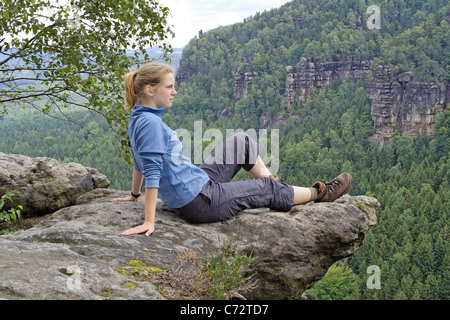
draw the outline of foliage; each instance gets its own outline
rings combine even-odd
[[[413,138],[397,130],[391,143],[381,148],[371,139],[374,129],[370,107],[364,83],[337,82],[312,93],[306,102],[298,102],[288,115],[285,102],[286,66],[295,66],[302,57],[333,59],[373,60],[375,64],[391,64],[396,72],[414,71],[414,81],[445,83],[449,78],[449,18],[450,6],[447,1],[433,0],[404,1],[382,0],[375,3],[381,10],[381,30],[368,30],[365,25],[369,15],[366,11],[371,1],[312,0],[290,1],[280,8],[255,14],[242,22],[205,32],[200,38],[194,39],[186,46],[178,72],[184,80],[179,86],[175,107],[164,115],[171,126],[193,128],[193,122],[202,119],[205,128],[240,128],[244,130],[260,127],[262,117],[286,117],[287,121],[277,123],[276,128],[280,130],[280,168],[278,173],[286,183],[304,186],[318,180],[328,180],[343,171],[351,172],[353,179],[350,194],[364,194],[376,197],[382,204],[377,225],[370,230],[361,249],[344,263],[357,275],[356,288],[344,298],[367,299],[448,299],[450,246],[448,229],[450,197],[448,186],[450,133],[449,111],[445,110],[438,115],[434,138],[419,133]],[[234,96],[234,77],[243,65],[249,71],[257,72],[261,80],[252,85],[246,97],[237,102]],[[367,268],[371,265],[379,266],[381,271],[381,289],[367,288]]]
[[[331,266],[323,278],[311,289],[304,292],[311,295],[316,299],[321,300],[346,300],[354,298],[354,292],[357,280],[357,276],[350,267],[343,265],[339,265],[338,263]]]
[[[9,109],[18,106],[27,107],[32,106],[45,113],[55,108],[64,114],[63,108],[72,105],[81,106],[104,116],[117,133],[121,134],[124,156],[128,148],[125,129],[127,121],[127,114],[123,105],[123,76],[128,70],[149,57],[146,48],[158,45],[162,47],[164,54],[172,51],[171,47],[166,41],[171,32],[167,24],[169,9],[152,0],[122,0],[100,1],[71,0],[67,2],[61,2],[50,0],[5,0],[0,3],[0,92],[0,106],[4,115]],[[135,50],[133,56],[127,55],[129,49]]]
[[[286,114],[285,100],[286,66],[295,66],[302,57],[319,58],[334,60],[341,59],[372,60],[376,63],[393,65],[396,71],[414,71],[414,81],[441,82],[449,78],[450,55],[449,51],[450,27],[447,21],[450,8],[448,1],[442,0],[401,1],[383,0],[376,2],[381,10],[381,30],[369,30],[365,24],[369,15],[366,11],[371,2],[357,0],[304,0],[292,1],[277,9],[258,13],[244,20],[244,22],[218,28],[204,33],[200,38],[191,40],[185,48],[178,73],[187,77],[187,81],[180,84],[177,99],[183,107],[182,113],[175,116],[178,124],[185,115],[212,109],[218,115],[225,109],[240,114],[245,114],[249,126],[259,125],[258,117],[263,114]],[[248,70],[259,73],[260,80],[253,84],[246,98],[236,103],[234,96],[234,78],[238,71],[245,63]]]
[[[392,64],[396,72],[414,71],[415,78],[427,82],[431,82],[435,81],[442,82],[450,77],[447,68],[450,64],[450,53],[447,49],[450,45],[450,25],[442,17],[442,20],[438,18],[442,12],[449,9],[444,7],[435,15],[429,15],[425,21],[410,29],[406,30],[402,33],[391,38],[387,38],[381,45],[381,57],[375,60],[381,64]]]
[[[23,206],[18,204],[17,208],[12,207],[8,210],[2,210],[5,205],[6,200],[13,202],[12,197],[19,191],[13,190],[6,192],[0,199],[0,223],[3,222],[11,223],[13,221],[20,218],[21,211],[19,210],[23,210]],[[0,230],[0,234],[7,234],[10,232],[9,229],[2,229],[4,230]]]
[[[232,298],[233,290],[243,291],[244,286],[247,287],[253,275],[245,276],[252,259],[251,254],[247,255],[237,251],[237,244],[233,237],[231,236],[224,241],[222,243],[219,236],[219,247],[201,261],[203,266],[201,272],[201,276],[207,279],[208,285],[207,285],[209,293],[213,299],[226,300]]]

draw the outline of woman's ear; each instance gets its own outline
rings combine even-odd
[[[153,90],[150,85],[146,85],[144,88],[144,93],[148,96],[152,97],[154,93]]]

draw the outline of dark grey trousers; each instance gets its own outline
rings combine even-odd
[[[210,181],[206,183],[201,192],[195,199],[185,206],[178,210],[188,221],[201,223],[223,221],[246,209],[267,207],[273,210],[288,211],[293,207],[294,192],[293,187],[284,183],[278,182],[271,178],[263,178],[252,180],[229,182],[242,167],[247,171],[251,170],[256,162],[259,152],[259,145],[248,135],[242,132],[229,138],[215,149],[200,167],[209,175]]]

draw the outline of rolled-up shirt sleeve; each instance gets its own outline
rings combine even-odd
[[[142,172],[145,178],[145,188],[159,188],[159,185],[163,163],[163,155],[167,152],[169,140],[165,135],[164,131],[161,125],[161,122],[156,119],[147,118],[136,127],[136,146],[137,156],[141,159]]]

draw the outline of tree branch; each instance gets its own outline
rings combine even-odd
[[[9,61],[17,57],[20,57],[20,54],[27,49],[30,45],[31,44],[38,39],[40,35],[44,30],[53,28],[58,25],[58,21],[53,24],[45,27],[43,28],[45,29],[41,30],[31,38],[16,52],[11,54],[8,58],[3,61],[0,61],[0,66],[4,65],[5,64]]]

